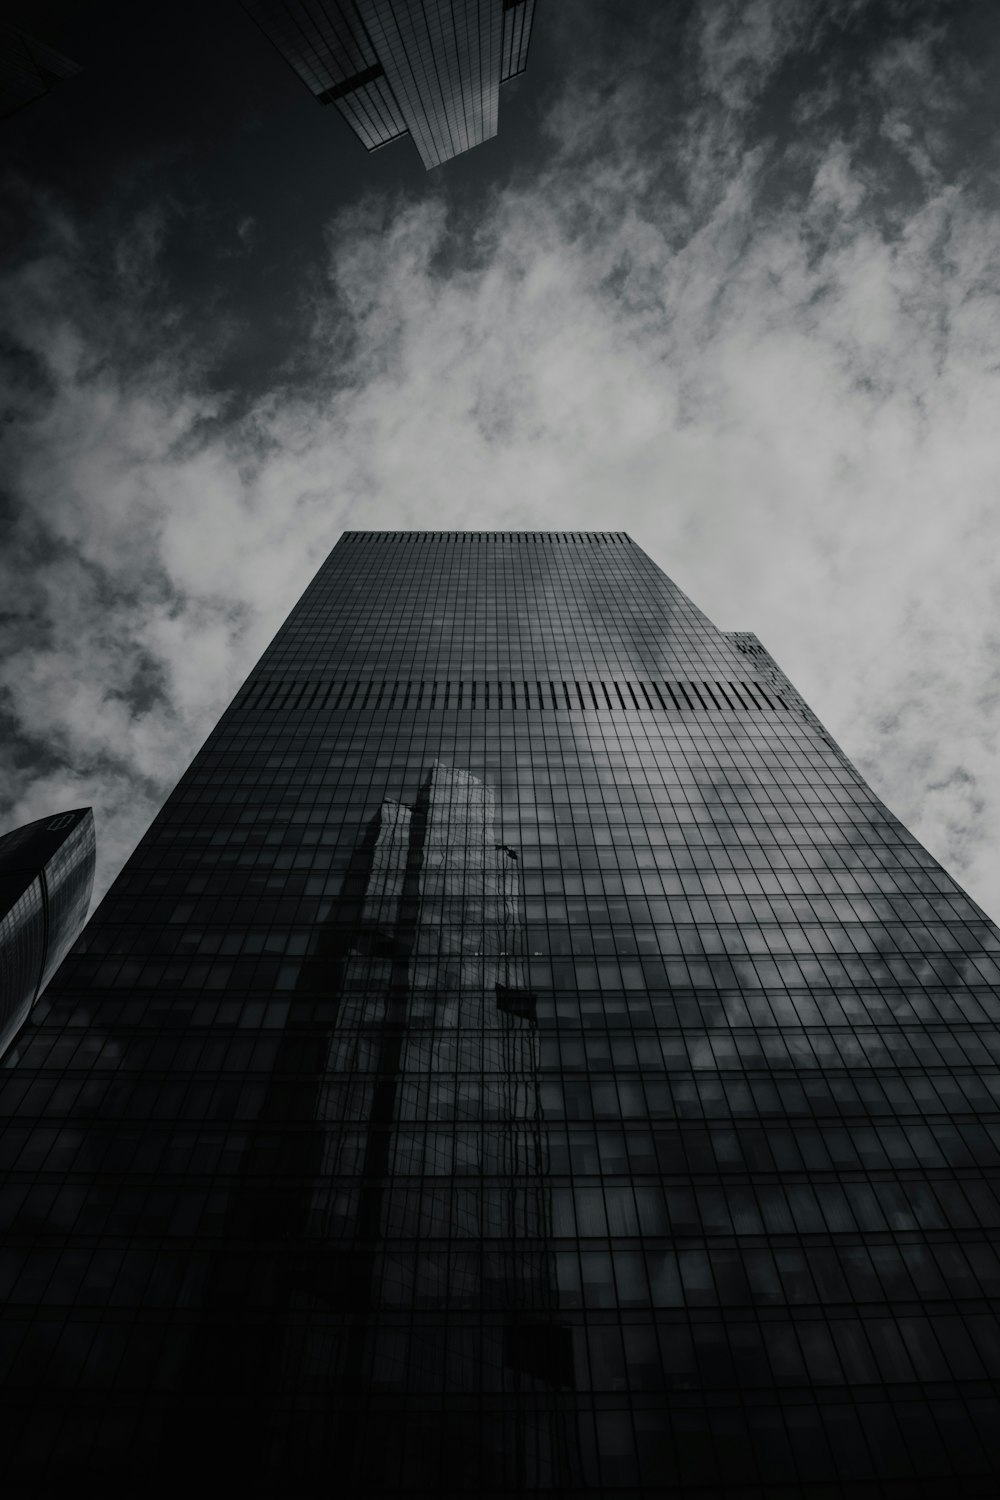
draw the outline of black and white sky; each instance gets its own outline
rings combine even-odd
[[[95,805],[104,888],[343,528],[625,528],[722,628],[755,630],[882,797],[995,918],[1000,915],[1000,128],[1000,8],[986,0],[539,0],[528,73],[502,91],[499,138],[427,175],[409,142],[368,156],[333,110],[321,110],[232,0],[152,6],[34,0],[30,25],[86,70],[0,127],[3,163],[2,362],[4,448],[0,469],[0,828],[67,806]]]

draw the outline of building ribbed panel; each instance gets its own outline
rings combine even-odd
[[[436,166],[496,135],[500,83],[524,70],[535,0],[519,0],[512,6],[501,0],[245,0],[243,5],[321,103],[334,103],[369,150],[410,132],[426,168]]]

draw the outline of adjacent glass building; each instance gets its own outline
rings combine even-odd
[[[338,544],[153,824],[19,1036],[17,1064],[2,1075],[4,1481],[40,1493],[199,1490],[289,1496],[691,1497],[707,1500],[936,1500],[997,1494],[1000,1257],[1000,933],[871,792],[753,635],[719,632],[624,533],[352,533]]]
[[[81,67],[43,41],[4,21],[0,21],[0,119],[6,118],[51,92],[59,83],[80,73]]]
[[[535,0],[242,0],[245,8],[321,104],[334,104],[368,151],[410,134],[426,168],[434,167],[496,135],[500,85],[525,70]]]
[[[89,907],[95,868],[95,836],[92,810],[86,807],[38,820],[0,837],[0,1056],[4,1052],[83,926]]]

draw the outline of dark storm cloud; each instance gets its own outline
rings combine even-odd
[[[202,268],[196,298],[178,269],[175,239],[191,233],[191,215],[176,194],[84,221],[35,189],[36,247],[9,270],[3,295],[14,338],[7,382],[14,419],[3,473],[12,516],[3,562],[6,709],[17,726],[4,768],[7,821],[94,799],[110,875],[324,553],[344,526],[626,527],[722,627],[754,629],[895,809],[982,900],[1000,910],[998,724],[996,445],[1000,264],[990,80],[998,28],[982,8],[760,2],[629,11],[619,6],[539,9],[538,68],[549,68],[541,136],[507,103],[508,155],[481,153],[395,188],[382,152],[368,193],[346,192],[310,262],[299,243],[282,258],[265,200],[217,210],[211,275]],[[284,276],[283,334],[269,389],[238,371]]]

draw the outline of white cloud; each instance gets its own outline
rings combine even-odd
[[[99,249],[64,224],[14,286],[19,336],[45,374],[16,392],[21,415],[6,466],[20,516],[3,586],[21,607],[2,679],[23,732],[56,752],[41,773],[8,764],[10,820],[42,813],[56,801],[96,800],[110,874],[343,526],[626,527],[722,627],[755,629],[893,808],[989,909],[1000,914],[1000,779],[995,750],[1000,721],[995,416],[1000,401],[998,216],[942,167],[954,82],[968,65],[941,74],[941,36],[928,30],[872,48],[856,90],[856,122],[826,123],[838,100],[829,76],[793,105],[794,132],[752,142],[747,123],[761,90],[794,48],[816,47],[820,8],[761,3],[697,13],[677,57],[698,60],[688,101],[657,134],[648,124],[659,103],[633,75],[596,123],[579,79],[553,109],[551,159],[495,193],[472,224],[437,196],[352,206],[330,227],[328,273],[312,301],[308,342],[317,376],[310,388],[279,389],[237,421],[204,389],[156,271],[162,222],[151,215],[132,236],[115,286],[89,281],[85,269]],[[919,174],[920,189],[885,204],[873,141]],[[920,113],[934,59],[934,129]],[[155,354],[144,353],[141,331],[159,318]]]

